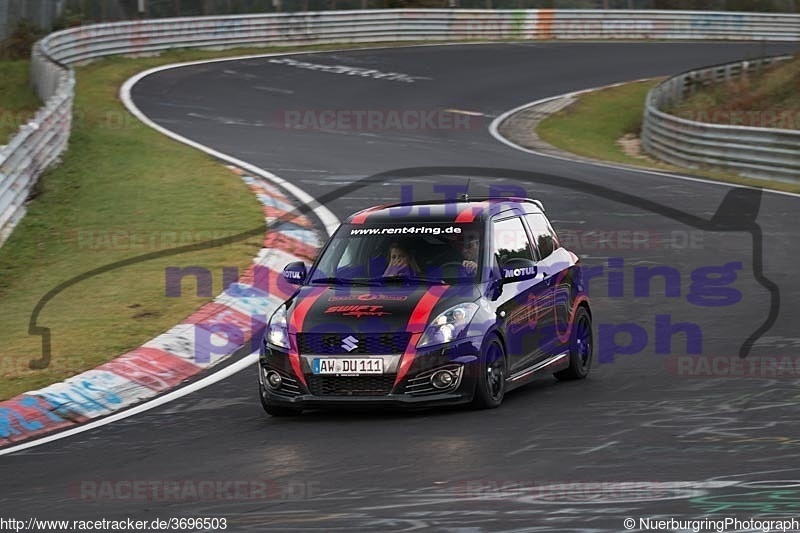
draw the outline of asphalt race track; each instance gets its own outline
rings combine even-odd
[[[133,89],[134,102],[154,121],[194,140],[278,174],[319,198],[340,218],[369,205],[397,200],[403,191],[417,199],[443,196],[433,184],[463,185],[471,175],[471,194],[488,194],[490,185],[541,199],[563,241],[589,265],[606,269],[591,285],[597,347],[605,352],[586,382],[560,383],[545,375],[531,386],[508,395],[502,408],[485,412],[453,409],[414,413],[310,413],[295,419],[269,418],[257,402],[255,368],[147,413],[3,458],[1,506],[15,516],[59,519],[225,517],[230,531],[271,530],[622,531],[624,518],[800,518],[800,416],[797,412],[800,366],[757,378],[723,375],[727,366],[710,366],[715,357],[734,361],[773,309],[778,319],[750,348],[748,359],[799,355],[800,282],[796,280],[799,198],[771,193],[733,194],[717,212],[732,187],[538,157],[511,149],[488,134],[491,118],[529,101],[571,91],[749,57],[796,51],[796,45],[711,43],[529,43],[427,47],[318,53],[282,59],[264,58],[206,64],[165,71],[146,78]],[[102,499],[82,490],[87,481],[270,481],[267,497],[245,497],[127,499],[120,493]],[[286,121],[334,110],[341,116],[364,110],[429,112],[468,122],[469,127],[351,128],[340,123],[328,131],[286,129]],[[738,270],[726,298],[715,300],[692,282],[706,270],[732,263]],[[681,280],[653,280],[651,293],[633,283],[635,266],[675,268]],[[353,76],[312,68],[297,62],[365,68],[409,77]],[[341,188],[374,174],[418,167],[479,167],[479,171],[450,168],[410,171],[341,192]],[[610,332],[624,329],[636,335],[618,334],[617,343],[640,342],[632,354],[614,353]],[[689,322],[702,332],[701,343],[678,332],[670,338],[670,327]],[[716,377],[680,356],[698,348]],[[647,242],[636,248],[622,235],[638,230]],[[608,282],[611,271],[625,274],[622,286]],[[624,268],[609,268],[608,257],[623,258]]]

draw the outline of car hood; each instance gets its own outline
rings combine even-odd
[[[444,286],[440,285],[407,285],[403,286],[302,286],[289,308],[290,332],[340,332],[369,333],[406,331],[412,333],[422,332],[431,320],[439,313],[451,306],[477,299],[479,292],[476,287],[469,285]]]

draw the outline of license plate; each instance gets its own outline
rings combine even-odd
[[[312,362],[312,370],[314,374],[348,374],[352,375],[367,374],[383,374],[383,359],[379,358],[315,358]]]

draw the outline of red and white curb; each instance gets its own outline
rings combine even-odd
[[[306,215],[292,215],[293,202],[276,187],[263,179],[245,174],[236,167],[229,167],[239,174],[260,201],[268,226],[280,219],[279,230],[265,232],[265,244],[249,268],[221,294],[172,328],[141,346],[100,366],[39,390],[28,392],[0,403],[0,447],[6,447],[42,435],[76,426],[144,401],[175,387],[204,370],[220,363],[248,344],[256,347],[271,312],[293,292],[278,274],[286,263],[299,260],[312,261],[324,240]]]

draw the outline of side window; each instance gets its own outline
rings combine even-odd
[[[540,260],[548,257],[556,249],[560,246],[554,232],[544,216],[540,214],[529,214],[525,216],[531,231],[540,255]]]
[[[492,252],[500,267],[506,266],[512,259],[521,259],[532,261],[533,257],[529,239],[524,227],[520,218],[515,217],[498,221],[494,223],[492,242]]]

